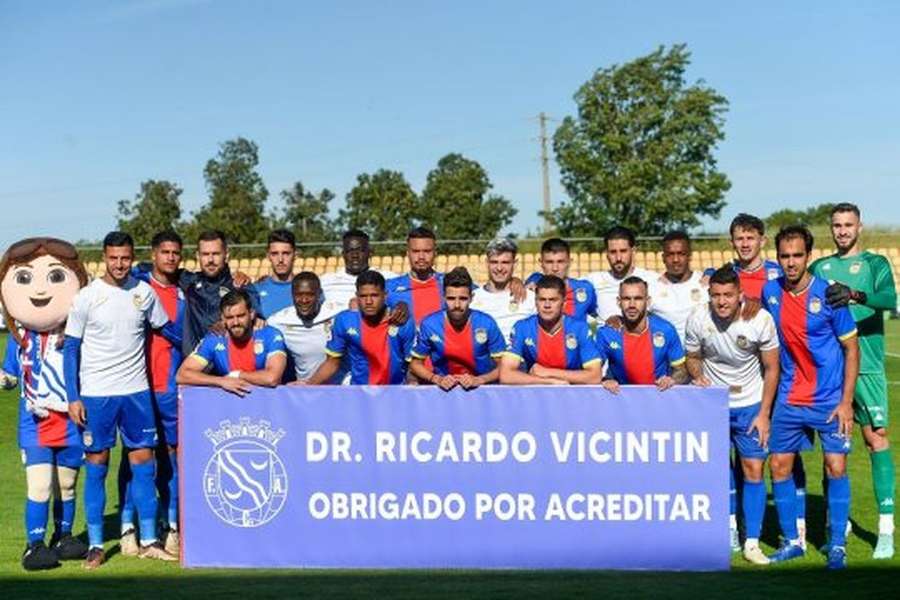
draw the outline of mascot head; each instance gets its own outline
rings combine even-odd
[[[72,244],[55,238],[38,237],[21,240],[9,246],[0,263],[0,296],[4,309],[7,328],[17,341],[21,341],[16,323],[29,330],[39,332],[49,332],[57,330],[64,324],[75,295],[88,281],[87,273],[79,258],[77,250]]]

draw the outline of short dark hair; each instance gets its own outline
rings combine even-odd
[[[636,237],[633,231],[629,228],[617,225],[609,229],[604,236],[604,245],[608,248],[610,241],[618,239],[625,240],[628,242],[630,247],[634,247],[636,244]]]
[[[801,225],[790,225],[783,227],[776,235],[775,242],[776,252],[780,247],[780,243],[785,240],[801,238],[804,242],[807,255],[812,251],[814,244],[814,238],[808,227]]]
[[[565,252],[566,254],[570,254],[570,245],[565,240],[558,238],[549,238],[542,243],[540,251],[541,254],[548,253],[558,253]]]
[[[434,232],[430,229],[424,226],[419,226],[410,230],[407,235],[407,243],[412,239],[430,239],[436,241],[436,237]]]
[[[740,289],[740,278],[735,269],[733,264],[726,264],[717,269],[709,278],[709,285],[717,284],[722,285],[735,285]]]
[[[836,204],[832,207],[830,215],[833,217],[836,213],[850,212],[854,213],[859,219],[861,216],[860,210],[856,204],[845,202],[840,203]]]
[[[292,290],[296,288],[300,283],[307,282],[320,289],[321,289],[321,283],[319,277],[314,272],[308,271],[302,271],[295,275],[292,280]]]
[[[619,288],[621,292],[623,286],[630,285],[643,285],[645,289],[645,292],[649,291],[649,287],[646,281],[640,277],[633,275],[627,277],[621,282]]]
[[[243,303],[247,306],[247,308],[252,310],[253,306],[249,293],[243,289],[233,289],[224,295],[221,299],[219,305],[220,312],[224,312],[225,309]]]
[[[375,270],[369,269],[363,272],[356,278],[356,290],[359,291],[363,285],[373,285],[383,290],[385,289],[385,278]]]
[[[342,243],[344,243],[351,239],[357,238],[358,239],[363,239],[367,243],[371,240],[367,233],[360,229],[350,229],[343,233],[342,238]]]
[[[227,240],[225,234],[220,230],[211,229],[213,230],[206,230],[200,233],[198,237],[198,246],[200,242],[221,241],[223,245],[227,247]]]
[[[536,291],[542,289],[557,289],[563,297],[565,297],[566,291],[566,284],[563,279],[554,275],[543,275],[537,280],[536,287]]]
[[[735,229],[756,230],[761,236],[765,234],[765,225],[763,221],[757,217],[746,213],[740,213],[735,216],[730,225],[729,231],[730,237],[734,236]]]
[[[179,247],[183,246],[183,240],[179,234],[172,230],[165,230],[159,232],[154,235],[151,241],[151,248],[155,249],[164,243],[169,242],[177,243]]]
[[[668,232],[663,236],[662,240],[662,244],[664,245],[669,242],[676,241],[684,241],[689,247],[691,243],[690,237],[687,232],[683,230],[673,230]]]
[[[281,228],[282,229],[276,229],[270,232],[268,236],[267,246],[273,243],[289,243],[293,249],[296,244],[296,239],[294,234],[289,230]]]
[[[467,269],[463,266],[459,266],[446,273],[443,279],[443,287],[445,291],[450,287],[465,287],[471,290],[473,286],[473,281]]]
[[[104,252],[107,247],[117,247],[128,246],[134,249],[134,242],[132,237],[130,234],[120,231],[113,231],[104,236],[103,245]]]

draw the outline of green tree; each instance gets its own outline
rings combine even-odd
[[[323,189],[317,194],[305,189],[302,183],[297,181],[292,188],[281,192],[281,196],[285,204],[283,214],[279,221],[279,225],[293,231],[298,241],[304,242],[332,240],[335,234],[334,224],[329,216],[329,206],[335,195],[329,189]]]
[[[787,225],[805,225],[811,227],[827,226],[830,222],[831,211],[834,205],[833,203],[823,203],[803,210],[787,209],[782,209],[775,212],[764,219],[767,229],[774,232]]]
[[[459,154],[451,153],[440,159],[435,169],[429,172],[422,196],[422,218],[432,225],[439,239],[470,239],[491,238],[511,222],[517,211],[507,199],[502,196],[490,194],[492,185],[485,170],[478,162],[466,158]]]
[[[209,202],[195,213],[190,228],[194,234],[207,229],[217,229],[223,231],[230,242],[243,243],[262,242],[266,240],[271,223],[264,213],[268,192],[257,169],[259,161],[257,144],[241,137],[222,143],[216,157],[208,161],[203,172],[209,194]]]
[[[700,215],[718,216],[725,203],[722,196],[731,186],[726,176],[717,170],[713,150],[724,137],[723,129],[727,100],[701,81],[691,86],[686,85],[684,74],[691,57],[684,45],[676,45],[667,51],[664,47],[628,63],[600,69],[574,95],[579,110],[576,117],[566,117],[554,135],[553,144],[564,187],[570,199],[551,212],[550,218],[562,236],[599,236],[614,224],[629,226],[644,235],[658,235],[673,227],[689,228],[698,225]]]
[[[183,190],[173,183],[165,180],[154,180],[150,179],[141,183],[141,189],[133,201],[120,200],[118,204],[117,228],[131,235],[138,245],[147,245],[156,233],[168,229],[177,229],[181,215],[180,196]]]
[[[357,183],[346,196],[346,208],[340,210],[339,222],[343,228],[357,228],[365,231],[375,240],[404,240],[409,229],[419,222],[419,201],[413,189],[400,172],[381,169],[372,174],[363,173],[357,177]]]

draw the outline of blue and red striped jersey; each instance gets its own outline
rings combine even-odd
[[[200,343],[191,356],[206,365],[211,365],[212,374],[222,376],[234,371],[253,372],[263,370],[269,357],[278,354],[287,355],[282,333],[273,327],[265,326],[260,329],[254,331],[250,339],[242,344],[236,343],[231,336],[208,333]]]
[[[18,344],[12,335],[8,335],[3,370],[19,379],[19,416],[18,439],[20,448],[80,446],[81,441],[77,426],[70,419],[67,412],[50,410],[48,417],[40,418],[26,410],[26,399],[45,398],[52,395],[62,404],[67,400],[63,366],[63,350],[56,346],[57,336],[29,331],[22,331],[23,345]]]
[[[598,349],[601,354],[608,362],[608,374],[622,384],[654,384],[658,378],[670,374],[672,369],[685,362],[685,353],[676,329],[670,322],[654,314],[648,314],[648,325],[641,334],[633,334],[607,326],[600,327],[596,333]]]
[[[496,322],[489,314],[476,310],[471,310],[467,321],[462,330],[457,331],[452,325],[445,311],[436,312],[426,317],[421,323],[412,355],[421,359],[431,358],[434,372],[440,375],[457,374],[483,375],[493,370],[496,366],[495,360],[501,357],[506,347],[505,339]]]
[[[344,310],[336,316],[326,344],[326,353],[333,357],[349,356],[352,385],[387,385],[404,383],[410,357],[416,334],[416,327],[412,319],[408,319],[403,325],[392,325],[386,319],[374,326],[367,323],[359,311],[351,310]]]
[[[386,284],[387,304],[392,307],[399,302],[406,302],[417,328],[425,317],[444,308],[443,289],[443,273],[434,273],[431,277],[424,281],[416,279],[407,274],[387,280]]]
[[[589,281],[580,279],[570,278],[566,278],[566,293],[564,307],[563,311],[565,315],[579,319],[586,320],[588,316],[597,316],[597,300],[595,288]],[[536,284],[542,275],[540,272],[535,272],[530,275],[526,281],[526,285]]]
[[[517,322],[513,327],[507,353],[521,360],[520,367],[527,371],[536,363],[548,368],[579,370],[595,362],[602,361],[586,321],[564,315],[562,317],[562,327],[552,334],[545,331],[540,325],[538,315],[533,315]]]
[[[147,337],[148,343],[147,351],[148,371],[151,389],[156,392],[165,393],[177,392],[176,375],[183,358],[181,344],[174,344],[162,334],[161,330],[151,330]],[[157,295],[167,315],[177,331],[183,331],[186,302],[183,291],[176,285],[167,285],[158,281],[148,273],[145,278],[142,273],[137,278],[146,280]]]
[[[764,260],[758,268],[751,270],[746,270],[741,268],[738,261],[736,260],[732,263],[734,271],[738,274],[740,280],[742,291],[747,298],[756,299],[760,299],[764,285],[768,282],[783,276],[783,271],[781,267],[777,262],[769,260]],[[714,273],[716,269],[709,268],[704,271],[704,275],[708,277]]]
[[[783,278],[769,282],[763,287],[762,305],[773,315],[781,344],[781,373],[776,401],[799,406],[820,405],[824,407],[838,404],[842,396],[844,373],[844,354],[841,342],[856,335],[857,331],[855,322],[848,307],[832,308],[825,299],[828,281],[812,276],[809,284],[801,293],[785,291]]]

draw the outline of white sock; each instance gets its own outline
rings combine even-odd
[[[798,518],[797,517],[796,522],[798,529],[805,529],[806,523],[806,522],[805,518]]]
[[[881,514],[879,517],[879,534],[893,535],[895,527],[894,522],[893,514]]]
[[[134,531],[134,525],[129,523],[122,523],[121,526],[121,535],[124,535],[130,531]]]
[[[730,515],[729,521],[729,525],[732,530],[736,530],[737,528],[737,520],[736,515]]]
[[[141,539],[140,543],[141,547],[145,548],[151,545],[157,541],[156,538],[154,538],[149,540],[145,540]]]
[[[745,548],[759,547],[759,542],[758,538],[747,538],[745,541]]]

